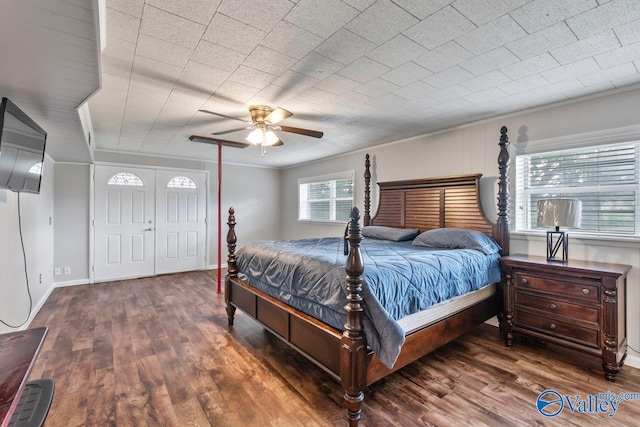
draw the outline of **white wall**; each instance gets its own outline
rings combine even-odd
[[[52,224],[54,209],[54,162],[46,155],[44,166],[40,195],[21,193],[20,198],[22,226],[29,284],[33,302],[32,319],[53,289],[53,228]],[[29,302],[18,223],[18,194],[7,190],[0,190],[0,319],[12,325],[18,325],[26,321],[29,310]],[[0,323],[0,334],[14,330]],[[26,329],[27,324],[21,328]]]
[[[640,89],[603,97],[585,100],[477,123],[471,125],[367,150],[372,157],[372,216],[376,206],[375,182],[382,181],[472,173],[483,173],[482,191],[487,192],[482,201],[490,219],[496,220],[497,166],[499,131],[502,125],[508,126],[513,153],[513,144],[605,130],[640,124]],[[297,223],[297,180],[300,178],[356,169],[356,206],[363,208],[364,164],[364,151],[283,170],[283,208],[282,223],[283,237],[289,239],[313,236],[340,235],[344,227],[340,225]],[[628,278],[628,292],[627,311],[629,344],[634,350],[629,350],[628,364],[640,367],[640,324],[640,244],[638,240],[626,241],[583,239],[571,236],[571,258],[626,264],[633,266]],[[511,241],[511,253],[546,255],[545,237],[540,235],[513,235]]]
[[[54,178],[54,266],[61,269],[61,275],[54,275],[55,281],[58,285],[88,283],[89,273],[89,218],[90,170],[89,165],[64,163],[56,163]],[[70,274],[64,274],[65,266],[70,268]]]

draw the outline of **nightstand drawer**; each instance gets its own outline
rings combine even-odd
[[[522,292],[516,292],[516,307],[521,306],[529,307],[543,311],[555,315],[559,315],[593,323],[597,325],[599,321],[599,309],[596,307],[591,307],[583,305],[566,302],[555,299],[543,297],[533,294],[529,294]]]
[[[516,308],[514,321],[518,326],[539,331],[547,335],[554,336],[564,339],[570,340],[580,344],[596,348],[599,348],[599,334],[597,330],[582,327],[569,323],[533,314]]]
[[[536,277],[529,275],[518,273],[515,276],[515,286],[517,287],[542,291],[552,293],[555,295],[573,297],[595,302],[599,302],[599,284],[590,284],[569,282],[542,277]]]

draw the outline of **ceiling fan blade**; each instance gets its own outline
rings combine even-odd
[[[251,126],[248,127],[236,128],[218,132],[212,133],[212,135],[222,135],[230,133],[237,132],[242,130],[246,130],[251,128]]]
[[[230,119],[236,120],[249,123],[248,121],[235,117],[226,115],[219,113],[214,112],[212,111],[199,109],[198,111],[214,115],[225,118]]]
[[[316,131],[305,129],[295,127],[285,126],[280,126],[280,130],[291,133],[299,134],[311,137],[318,138],[322,138],[323,136],[323,132]]]
[[[210,144],[217,145],[219,144],[225,146],[237,148],[246,148],[252,144],[247,143],[231,141],[208,137],[196,135],[191,135],[189,138],[191,141]]]
[[[289,112],[289,111],[282,108],[275,108],[270,114],[266,116],[264,120],[270,124],[274,124],[279,122],[293,115],[293,113]]]

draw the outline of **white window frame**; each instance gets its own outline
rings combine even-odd
[[[533,141],[518,142],[512,145],[512,159],[513,157],[511,176],[511,199],[512,234],[540,234],[545,231],[534,227],[526,228],[526,221],[522,221],[520,215],[529,215],[526,208],[519,212],[519,206],[523,206],[522,194],[518,192],[517,183],[517,170],[518,156],[526,154],[534,154],[545,153],[613,144],[640,141],[640,124],[622,128],[612,129]],[[602,232],[571,230],[571,235],[577,237],[581,236],[598,239],[611,240],[640,240],[640,180],[638,180],[636,186],[635,215],[635,234],[618,234]],[[640,159],[636,158],[636,175],[640,174]]]
[[[349,218],[336,218],[336,202],[341,201],[350,200],[353,207],[355,192],[355,171],[352,170],[333,174],[311,177],[302,178],[298,179],[298,222],[326,223],[338,223],[343,224],[347,222]],[[324,201],[329,201],[330,205],[329,220],[317,220],[303,217],[303,213],[305,206],[306,201],[302,200],[302,185],[323,183],[324,182],[330,182],[330,196]],[[336,180],[351,179],[352,183],[352,193],[351,198],[341,198],[336,196]],[[306,206],[308,209],[308,204]]]

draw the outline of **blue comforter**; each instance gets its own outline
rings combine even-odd
[[[440,249],[412,246],[410,242],[394,242],[371,239],[363,239],[361,249],[365,270],[362,296],[364,301],[364,330],[368,343],[381,361],[390,369],[395,363],[404,340],[404,332],[397,322],[402,317],[428,308],[432,305],[456,296],[464,294],[500,280],[498,254],[486,255],[474,249]],[[341,238],[323,238],[289,241],[264,241],[251,243],[237,252],[237,266],[242,278],[253,286],[290,305],[338,329],[343,329],[346,316],[346,274],[344,270],[345,259]]]

